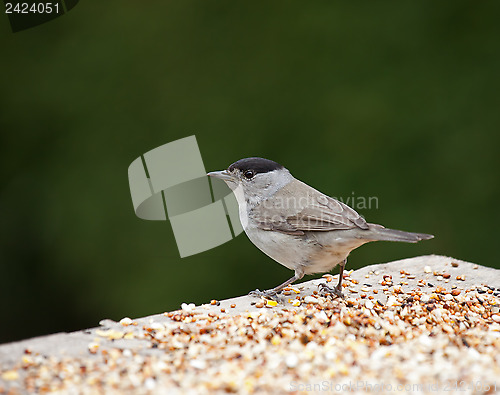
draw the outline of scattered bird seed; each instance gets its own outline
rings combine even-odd
[[[364,381],[367,377],[388,383],[442,383],[447,382],[482,383],[471,392],[488,393],[499,376],[498,357],[500,353],[500,300],[491,286],[462,289],[444,283],[432,289],[423,288],[397,285],[377,297],[388,301],[375,300],[372,295],[364,299],[354,293],[345,299],[308,295],[302,297],[294,287],[287,290],[292,295],[285,304],[270,300],[258,300],[245,312],[213,308],[221,303],[213,300],[203,308],[183,303],[180,309],[136,326],[137,322],[125,317],[118,323],[94,330],[95,340],[88,344],[86,355],[51,357],[46,358],[28,349],[14,367],[0,372],[0,393],[10,393],[3,386],[14,384],[26,389],[25,393],[264,393],[308,392],[291,390],[290,383],[322,383],[326,377],[333,383]],[[372,289],[375,295],[379,291],[364,283],[361,290]],[[128,340],[140,341],[140,349]]]
[[[120,324],[123,326],[127,326],[132,325],[133,321],[128,317],[124,317],[124,318],[120,320]]]
[[[274,300],[267,300],[266,303],[266,307],[275,307],[279,304]]]

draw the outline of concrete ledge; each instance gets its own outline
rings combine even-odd
[[[427,392],[457,388],[470,392],[500,389],[500,271],[443,256],[424,256],[369,266],[353,272],[345,278],[344,300],[318,293],[318,283],[327,281],[335,284],[337,276],[327,276],[293,286],[276,303],[245,296],[199,306],[185,305],[178,311],[118,322],[103,320],[100,327],[72,333],[62,333],[0,345],[0,392],[25,393],[52,391],[83,393],[159,393],[214,392],[269,393],[349,390],[364,391],[371,385],[387,386],[428,385]],[[389,387],[378,388],[389,392]]]

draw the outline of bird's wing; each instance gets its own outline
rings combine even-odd
[[[300,181],[294,180],[268,199],[263,201],[252,210],[252,216],[258,222],[261,229],[279,231],[290,234],[300,235],[307,231],[327,231],[358,228],[363,229],[368,229],[368,224],[357,212],[345,204],[325,195]]]

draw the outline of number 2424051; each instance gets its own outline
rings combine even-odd
[[[45,13],[49,14],[54,12],[59,14],[59,3],[54,3],[49,2],[45,3],[35,3],[31,4],[27,3],[5,3],[6,9],[5,14],[11,14],[15,13],[19,14],[40,13]]]

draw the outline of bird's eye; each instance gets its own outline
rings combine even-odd
[[[250,170],[248,170],[244,172],[244,176],[248,179],[251,179],[255,175],[254,171]]]

